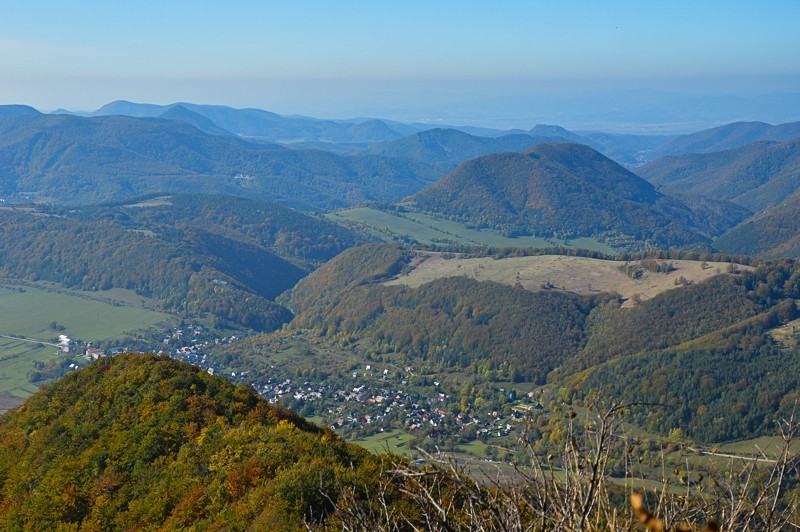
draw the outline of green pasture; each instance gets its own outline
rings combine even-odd
[[[142,307],[141,298],[131,291],[118,290],[88,293],[68,290],[50,285],[6,285],[0,286],[0,334],[7,337],[0,337],[0,393],[7,393],[19,397],[26,397],[35,391],[35,387],[29,384],[27,376],[37,361],[45,362],[61,356],[75,356],[62,354],[57,347],[47,343],[54,343],[59,334],[67,334],[70,338],[88,341],[101,341],[152,326],[159,322],[170,319],[169,315]],[[51,329],[53,321],[64,330]]]
[[[365,448],[371,452],[378,454],[388,452],[410,456],[412,449],[408,448],[407,443],[413,439],[412,435],[399,430],[393,430],[375,434],[365,438],[353,440],[353,442]]]
[[[333,212],[327,216],[334,221],[347,221],[359,224],[365,228],[372,234],[386,241],[391,241],[398,237],[409,237],[423,244],[436,244],[446,241],[475,246],[510,247],[526,247],[539,248],[552,246],[575,247],[600,251],[605,253],[614,254],[611,248],[590,238],[581,238],[567,241],[556,239],[547,239],[529,236],[509,238],[490,230],[471,229],[457,222],[438,219],[422,213],[414,212],[406,212],[401,215],[385,212],[370,208],[355,208],[349,210]]]

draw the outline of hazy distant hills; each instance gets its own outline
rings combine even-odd
[[[662,135],[642,135],[596,132],[580,132],[584,141],[572,141],[578,143],[587,144],[611,159],[630,168],[636,167],[653,158],[652,152],[657,148],[675,137]]]
[[[279,115],[275,113],[257,109],[236,109],[224,106],[202,105],[187,103],[179,103],[163,106],[118,101],[107,104],[96,111],[91,116],[122,115],[136,117],[158,117],[173,108],[180,107],[206,118],[218,127],[237,135],[247,137],[256,137],[285,142],[302,141],[353,142],[364,141],[374,142],[395,139],[416,130],[408,126],[393,124],[378,120],[356,121],[339,121]]]
[[[190,110],[183,106],[179,105],[171,106],[157,117],[168,120],[179,120],[187,123],[206,133],[214,135],[231,135],[230,132],[218,126],[211,120],[200,114]]]
[[[184,120],[209,133],[219,134],[219,129],[246,138],[262,139],[293,144],[298,146],[351,154],[363,152],[398,157],[406,157],[430,164],[443,163],[450,166],[481,155],[505,151],[520,151],[540,141],[563,141],[587,144],[622,164],[634,165],[652,157],[647,156],[651,151],[673,137],[653,135],[634,135],[599,133],[578,134],[557,125],[539,124],[528,130],[502,130],[455,125],[435,126],[420,123],[406,124],[389,120],[377,119],[323,120],[314,118],[282,115],[257,109],[238,109],[222,106],[177,103],[164,106],[117,101],[107,104],[90,115],[97,116],[119,115],[135,117],[158,117]],[[218,129],[211,129],[208,122],[197,120],[201,116]],[[531,137],[526,146],[523,136]],[[456,135],[448,131],[457,131],[466,135]]]
[[[145,194],[182,191],[215,192],[272,200],[303,209],[323,209],[349,206],[367,200],[391,201],[416,192],[440,176],[435,170],[424,164],[378,156],[345,156],[319,150],[292,150],[275,143],[253,143],[231,135],[210,135],[185,122],[187,111],[175,109],[171,113],[181,114],[181,120],[111,116],[89,118],[76,116],[31,114],[0,119],[0,197],[50,202],[83,203],[125,199]]]
[[[707,153],[727,150],[756,142],[765,141],[781,142],[800,137],[800,122],[772,125],[761,122],[736,122],[686,135],[682,135],[667,142],[655,149],[651,155],[651,159],[671,155],[680,155],[692,153]]]
[[[368,153],[390,157],[404,157],[428,164],[452,168],[464,161],[492,153],[513,152],[522,151],[543,140],[559,140],[564,141],[568,139],[560,136],[544,137],[536,137],[526,134],[513,134],[490,138],[474,136],[455,129],[431,129],[396,140],[376,145],[369,149]]]
[[[41,113],[32,107],[25,105],[0,105],[0,118],[20,116],[27,115],[37,115]]]
[[[589,147],[566,143],[541,143],[523,153],[508,153],[488,155],[464,163],[443,179],[411,197],[418,210],[449,217],[478,226],[491,227],[508,234],[570,234],[574,235],[625,234],[641,240],[652,239],[662,245],[680,245],[707,240],[708,236],[744,218],[745,212],[728,212],[734,219],[720,222],[711,208],[706,210],[702,216],[694,212],[686,203],[657,191],[652,185]],[[715,219],[711,224],[708,217]]]
[[[724,95],[697,95],[648,89],[626,90],[616,89],[592,94],[561,93],[549,95],[541,94],[483,99],[438,106],[434,109],[414,110],[412,116],[419,116],[421,112],[438,117],[448,123],[462,123],[468,120],[479,120],[485,125],[495,124],[500,129],[511,123],[555,123],[574,131],[588,130],[624,133],[670,134],[691,132],[737,121],[762,121],[777,123],[800,120],[800,93],[775,93],[746,96]]]
[[[646,159],[651,151],[671,137],[589,133],[581,135],[553,125],[538,125],[525,132],[517,132],[496,136],[476,136],[454,128],[440,128],[421,131],[399,139],[375,144],[369,147],[365,153],[395,157],[404,157],[450,170],[462,162],[487,154],[517,151],[523,151],[540,142],[568,142],[587,145],[621,164],[636,165]]]
[[[800,133],[800,122],[773,126],[758,122],[741,122],[679,137],[573,132],[556,125],[537,125],[529,130],[479,136],[454,128],[428,128],[375,119],[329,120],[283,116],[265,111],[193,104],[151,105],[117,101],[103,107],[91,117],[42,114],[28,106],[0,106],[0,198],[10,202],[77,204],[125,200],[149,194],[170,194],[188,190],[268,200],[304,210],[326,210],[351,207],[366,201],[393,202],[413,195],[418,209],[475,226],[491,227],[506,235],[605,235],[603,239],[626,238],[668,246],[710,241],[753,213],[785,200],[800,188],[800,140],[782,140]],[[706,152],[669,156],[638,166],[658,153]],[[609,159],[635,168],[636,176]],[[274,143],[267,138],[281,138],[293,144]],[[637,175],[664,189],[656,190]]]
[[[720,152],[666,157],[659,159],[637,169],[638,173],[655,184],[679,191],[733,201],[756,212],[778,203],[796,191],[800,185],[800,138],[789,142],[777,143],[763,141]]]

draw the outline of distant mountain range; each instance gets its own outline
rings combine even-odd
[[[215,193],[273,201],[302,210],[326,210],[351,207],[366,201],[389,203],[411,196],[418,209],[437,216],[447,216],[472,225],[492,227],[504,234],[603,235],[669,246],[711,241],[722,234],[751,215],[787,200],[800,188],[800,122],[773,126],[762,122],[740,122],[682,136],[654,136],[570,131],[558,125],[539,124],[528,130],[499,131],[476,128],[439,128],[374,119],[330,120],[280,115],[260,110],[180,103],[165,106],[116,101],[87,116],[47,115],[25,105],[0,106],[0,199],[9,202],[79,204],[126,200],[144,195],[184,192]],[[607,158],[626,165],[635,175]],[[638,178],[639,174],[659,189]]]
[[[177,108],[182,108],[207,119],[217,126],[233,134],[245,137],[253,137],[286,142],[300,141],[357,142],[361,141],[374,142],[396,139],[416,131],[413,127],[374,119],[361,121],[345,121],[323,120],[305,117],[285,116],[257,109],[236,109],[224,106],[202,105],[187,103],[179,103],[162,106],[147,104],[140,104],[124,101],[115,101],[102,107],[89,116],[121,115],[135,117],[164,117],[165,113]]]
[[[653,150],[652,158],[670,155],[680,155],[692,153],[708,153],[726,150],[761,141],[785,141],[800,137],[800,122],[772,125],[761,122],[738,122],[686,135],[680,136],[668,141],[659,147]]]
[[[526,134],[511,134],[493,138],[473,136],[455,129],[433,129],[410,135],[401,139],[378,144],[369,149],[367,153],[384,156],[400,158],[404,157],[421,162],[446,168],[450,170],[462,162],[491,153],[514,152],[522,151],[542,141],[551,140],[568,141],[566,136],[539,137]]]
[[[111,116],[89,118],[28,113],[0,119],[0,198],[27,201],[67,203],[114,201],[152,193],[167,193],[187,191],[214,192],[271,200],[302,209],[326,209],[350,206],[366,200],[394,200],[417,191],[441,176],[432,167],[415,162],[372,155],[345,156],[319,150],[295,150],[276,143],[250,142],[232,135],[209,134],[184,121],[187,117],[196,123],[202,120],[185,109],[172,108],[168,113],[181,115],[181,120]],[[213,127],[205,123],[207,131]]]
[[[652,185],[589,147],[566,143],[541,143],[524,152],[487,155],[464,163],[443,179],[409,198],[418,210],[457,219],[477,226],[491,227],[507,234],[565,234],[575,236],[623,234],[642,240],[652,239],[662,245],[683,245],[707,240],[711,235],[747,217],[747,210],[719,203],[699,215],[685,202],[657,191]],[[722,222],[714,210],[726,212]]]

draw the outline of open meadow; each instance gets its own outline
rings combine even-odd
[[[370,208],[356,208],[347,210],[334,212],[327,215],[332,221],[354,223],[364,228],[372,235],[390,242],[398,238],[409,238],[426,245],[448,243],[478,246],[507,247],[523,247],[542,248],[551,246],[583,248],[613,254],[614,250],[606,245],[589,238],[582,238],[571,240],[525,236],[510,238],[488,229],[483,230],[473,229],[454,221],[438,219],[426,214],[410,211],[399,214],[386,212]]]
[[[670,260],[673,270],[668,272],[642,270],[639,276],[635,278],[624,272],[625,262],[619,261],[558,255],[544,255],[495,259],[491,257],[461,258],[456,255],[430,252],[419,252],[413,268],[385,284],[416,287],[439,278],[458,276],[465,276],[481,281],[493,281],[510,285],[519,285],[529,290],[562,290],[582,294],[613,292],[630,301],[635,295],[642,300],[649,299],[662,292],[692,283],[700,282],[714,276],[727,274],[729,264],[686,260]],[[749,267],[737,265],[737,269],[746,269]]]
[[[35,393],[36,387],[29,383],[27,375],[34,367],[34,362],[46,362],[61,356],[77,356],[79,351],[63,354],[56,344],[58,335],[64,334],[73,339],[97,342],[120,336],[126,333],[150,327],[173,317],[149,308],[149,302],[131,291],[117,290],[102,292],[86,292],[70,290],[51,284],[4,281],[0,286],[0,393],[23,398]]]

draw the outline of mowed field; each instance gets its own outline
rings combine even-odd
[[[119,336],[125,333],[149,327],[157,323],[171,318],[169,315],[142,307],[141,298],[132,292],[120,290],[90,293],[62,289],[58,290],[53,286],[10,285],[5,284],[0,287],[0,366],[0,394],[23,398],[32,394],[37,389],[28,382],[27,375],[33,369],[36,361],[44,362],[62,356],[75,356],[75,353],[63,354],[53,345],[49,345],[60,334],[87,341],[100,341]],[[51,329],[52,321],[65,328],[62,332]]]
[[[495,259],[490,257],[474,258],[460,258],[456,256],[430,252],[419,252],[413,269],[385,284],[400,284],[416,287],[439,278],[457,276],[465,276],[481,281],[493,281],[511,285],[521,284],[527,290],[562,290],[583,294],[614,292],[629,300],[635,295],[645,300],[667,290],[684,286],[676,281],[682,277],[691,282],[700,282],[716,275],[726,275],[729,263],[705,262],[705,268],[702,261],[676,260],[669,261],[675,269],[668,273],[659,273],[645,270],[639,279],[633,279],[619,269],[626,263],[619,261],[556,255],[549,255]],[[749,267],[737,265],[741,271]]]
[[[553,246],[566,247],[575,247],[594,250],[610,254],[615,253],[611,248],[590,238],[583,238],[566,241],[558,239],[546,239],[528,236],[509,238],[490,230],[482,230],[472,229],[453,221],[437,219],[425,214],[410,211],[399,215],[368,208],[357,208],[328,214],[328,218],[337,222],[350,222],[360,225],[373,235],[386,241],[392,241],[397,238],[407,237],[424,244],[433,244],[451,242],[468,245],[502,247],[525,247],[540,248]]]

